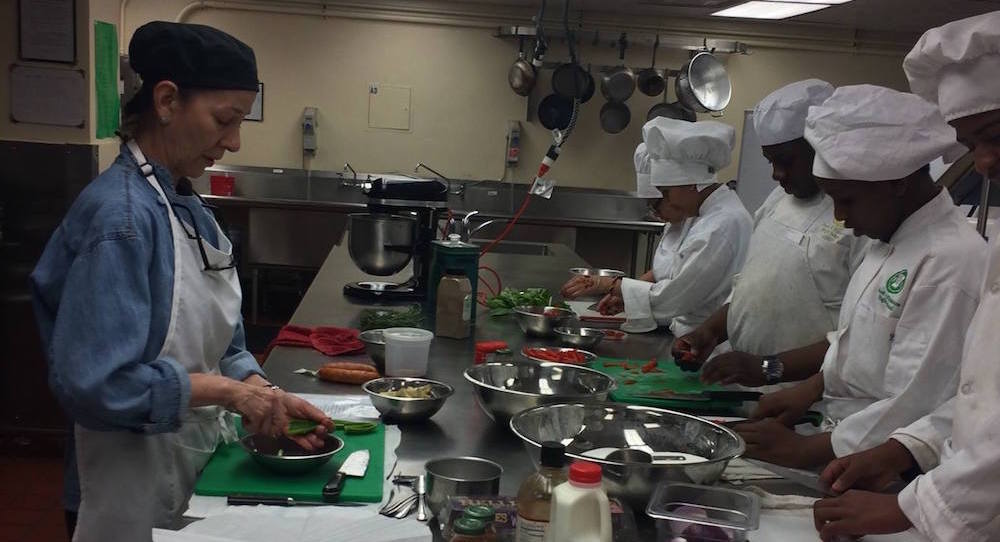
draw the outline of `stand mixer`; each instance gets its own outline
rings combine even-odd
[[[361,281],[344,285],[344,295],[360,298],[390,300],[424,298],[428,290],[431,242],[436,238],[437,225],[442,213],[447,211],[448,185],[437,180],[399,179],[379,179],[363,183],[362,189],[368,198],[368,213],[349,214],[349,253],[355,264],[366,273],[381,277],[390,276],[402,270],[413,259],[413,276],[402,283],[383,281]]]

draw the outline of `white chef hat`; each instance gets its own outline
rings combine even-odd
[[[927,31],[920,39],[904,60],[903,66],[914,93],[938,105],[945,119],[949,121],[1000,108],[1000,10],[957,21]]]
[[[808,79],[786,85],[768,95],[756,105],[753,114],[753,125],[762,146],[776,145],[798,139],[803,137],[807,112],[810,106],[821,104],[833,94],[834,88],[830,83],[817,79]]]
[[[653,187],[697,185],[699,190],[718,182],[716,172],[730,164],[736,131],[730,126],[716,121],[691,122],[663,117],[658,117],[646,123],[642,130],[650,160],[650,180]]]
[[[955,144],[955,132],[942,118],[936,107],[918,96],[872,85],[838,87],[830,98],[821,105],[809,107],[804,136],[815,151],[813,174],[821,178],[852,180],[881,181],[901,179],[915,172],[952,149]]]
[[[662,197],[661,193],[652,186],[650,179],[650,161],[645,142],[638,145],[635,151],[634,160],[636,175],[636,182],[637,186],[636,195],[641,198],[658,198]]]

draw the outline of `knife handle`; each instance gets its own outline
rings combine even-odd
[[[757,401],[764,395],[760,392],[752,391],[717,390],[712,390],[703,392],[708,398],[716,400],[739,401]]]
[[[327,481],[322,490],[322,497],[325,502],[336,502],[340,497],[346,477],[344,473],[338,471]]]
[[[275,497],[244,495],[231,495],[227,497],[227,504],[233,506],[251,506],[258,505],[281,506],[294,506],[294,501],[289,498]]]

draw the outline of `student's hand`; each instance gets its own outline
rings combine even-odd
[[[320,424],[314,433],[298,436],[288,436],[306,450],[314,450],[324,445],[322,434],[333,428],[333,421],[316,407],[297,396],[287,393],[282,390],[255,385],[241,383],[236,387],[226,408],[240,414],[244,425],[249,433],[275,437],[286,434],[290,420],[294,418],[314,421]]]
[[[905,531],[913,525],[902,511],[897,500],[897,495],[851,490],[841,496],[818,500],[814,506],[814,524],[823,542],[830,542],[849,537],[859,537],[871,534],[889,534]]]
[[[675,362],[682,370],[695,372],[701,367],[718,344],[718,338],[707,327],[703,325],[686,335],[675,340],[672,349],[672,355]]]
[[[746,457],[788,467],[805,468],[824,463],[832,453],[822,448],[822,440],[828,438],[821,435],[805,436],[798,433],[775,420],[769,418],[760,421],[736,424],[731,427],[746,441]]]
[[[815,376],[792,387],[784,389],[762,396],[758,402],[756,408],[751,415],[752,419],[759,420],[767,418],[773,418],[787,427],[793,427],[806,413],[813,404],[822,397],[823,382],[821,375],[819,375],[818,383]]]
[[[821,480],[830,486],[835,493],[842,493],[850,489],[859,489],[873,491],[884,491],[892,484],[901,480],[900,474],[914,467],[916,463],[909,451],[899,442],[890,438],[887,442],[867,450],[836,459],[827,466],[821,475]]]
[[[600,314],[607,316],[614,316],[624,311],[625,307],[623,298],[612,294],[608,294],[602,298],[598,305],[597,310]]]
[[[766,384],[762,366],[763,361],[761,357],[756,356],[743,352],[729,352],[717,356],[703,366],[701,380],[707,384],[719,383],[723,385],[738,384],[750,387],[758,387]]]
[[[564,284],[560,292],[563,298],[570,299],[574,299],[580,297],[602,295],[606,294],[611,284],[609,277],[576,276]]]

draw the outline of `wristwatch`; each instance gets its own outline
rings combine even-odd
[[[784,364],[779,360],[777,355],[772,355],[770,356],[765,356],[762,361],[762,372],[767,385],[780,383],[784,372]]]

